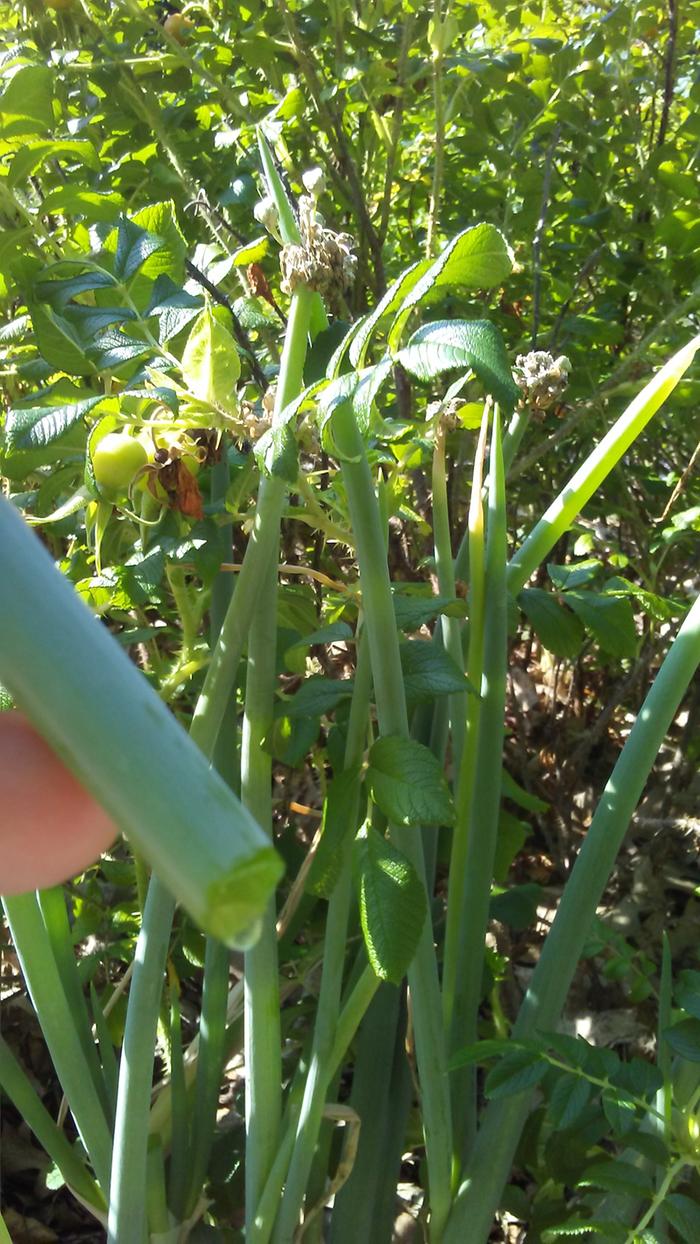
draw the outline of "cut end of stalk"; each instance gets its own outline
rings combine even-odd
[[[256,941],[259,933],[261,915],[284,871],[283,862],[275,850],[270,847],[264,848],[233,868],[210,886],[207,895],[207,907],[201,918],[201,922],[206,931],[230,947],[236,949],[247,949]]]

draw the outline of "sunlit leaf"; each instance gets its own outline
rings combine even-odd
[[[402,980],[414,956],[427,914],[427,906],[424,887],[408,859],[375,829],[368,828],[365,836],[360,837],[356,845],[356,871],[358,879],[361,924],[371,966],[379,977],[397,984]]]

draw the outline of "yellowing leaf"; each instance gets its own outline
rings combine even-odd
[[[191,393],[198,399],[224,411],[234,411],[237,407],[235,387],[240,374],[240,363],[234,338],[222,324],[218,322],[208,306],[200,314],[195,321],[186,344],[181,363],[183,377]]]
[[[238,249],[232,256],[233,264],[238,267],[247,265],[258,262],[267,254],[269,247],[269,240],[268,236],[262,236]]]

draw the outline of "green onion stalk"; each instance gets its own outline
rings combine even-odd
[[[485,406],[474,462],[467,530],[469,557],[469,618],[467,676],[475,693],[466,697],[466,722],[457,784],[456,815],[450,862],[450,887],[448,899],[442,985],[445,1029],[449,1035],[452,1028],[461,950],[462,921],[465,904],[466,860],[473,803],[472,798],[476,773],[478,733],[483,669],[485,576],[484,571],[485,532],[482,495],[483,469],[489,423],[489,409]]]
[[[475,1040],[483,971],[483,957],[499,819],[505,708],[507,640],[507,611],[505,578],[507,553],[504,475],[499,406],[494,408],[491,444],[487,539],[484,570],[483,637],[479,642],[483,656],[476,737],[469,731],[463,788],[458,791],[458,830],[467,839],[463,873],[456,874],[462,885],[457,892],[459,933],[456,949],[456,974],[453,1012],[451,1016],[450,1046],[452,1050],[459,1033],[468,1040]],[[467,1151],[476,1131],[476,1085],[470,1072],[454,1077],[453,1117],[455,1122],[455,1166],[459,1167],[460,1149]]]
[[[332,418],[332,434],[340,458],[356,545],[380,732],[408,737],[409,733],[405,694],[382,522],[364,445],[350,401],[335,409]],[[408,972],[424,1118],[424,1127],[431,1193],[431,1231],[439,1240],[450,1206],[451,1120],[439,983],[431,922],[425,921],[415,958]],[[421,831],[415,827],[391,827],[392,840],[405,853],[425,886],[426,878]]]
[[[352,870],[351,849],[359,808],[359,787],[356,782],[347,821],[348,835],[341,848],[343,855],[340,873],[329,901],[324,948],[323,966],[310,1061],[303,1098],[295,1130],[294,1146],[273,1237],[276,1244],[291,1244],[297,1227],[314,1158],[314,1152],[321,1126],[327,1090],[334,1068],[336,1042],[346,950],[347,929],[352,897]],[[343,767],[348,770],[360,765],[366,736],[371,685],[371,674],[366,634],[363,626],[358,645],[358,659],[350,711]],[[258,1219],[255,1239],[262,1244],[261,1223]]]
[[[281,1120],[281,1055],[276,914],[272,899],[263,914],[260,935],[245,956],[246,1168],[246,1219],[249,1231],[254,1221],[256,1209],[276,1154]],[[274,554],[260,581],[248,646],[248,668],[241,765],[241,788],[243,803],[272,837],[271,772],[271,753],[266,746],[272,730],[275,678],[278,522]],[[293,293],[274,409],[278,416],[301,390],[313,292],[302,285]],[[274,477],[261,479],[260,494],[285,484]]]
[[[546,939],[513,1030],[514,1039],[527,1039],[556,1028],[593,920],[627,830],[659,750],[700,661],[700,596],[689,610],[657,674],[605,788],[563,894],[555,920]],[[466,1237],[475,1244],[483,1244],[488,1239],[523,1127],[531,1107],[532,1094],[527,1091],[487,1105],[471,1157],[466,1167],[444,1238],[446,1244],[461,1244]]]

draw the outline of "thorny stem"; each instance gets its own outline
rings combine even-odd
[[[433,176],[426,234],[426,258],[432,258],[437,249],[437,232],[444,168],[445,118],[443,92],[444,37],[449,15],[450,4],[448,0],[443,10],[442,0],[434,0],[433,13],[433,87],[435,142]]]
[[[537,221],[532,243],[533,265],[533,319],[531,345],[532,350],[537,349],[537,340],[539,328],[541,288],[541,257],[543,240],[549,203],[554,153],[559,140],[560,128],[556,125],[545,156],[542,190],[539,216]]]
[[[326,96],[325,85],[320,79],[312,58],[301,39],[295,19],[285,0],[276,0],[291,41],[294,53],[313,100],[333,155],[329,158],[328,166],[334,181],[343,195],[349,194],[354,206],[362,232],[367,238],[374,262],[375,286],[378,293],[383,292],[385,285],[381,242],[369,215],[360,177],[352,156],[342,121],[336,114]]]
[[[385,179],[378,231],[379,242],[382,246],[386,238],[391,214],[392,192],[399,154],[401,130],[403,118],[405,83],[414,24],[413,14],[407,14],[404,23],[396,74],[396,100],[391,124],[390,145],[386,163]]]

